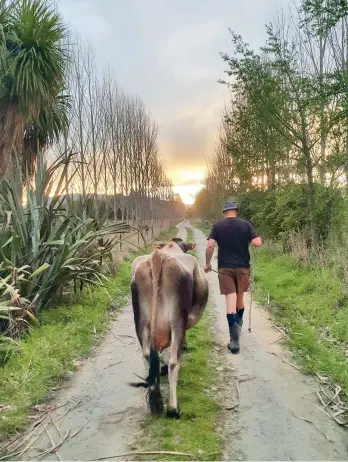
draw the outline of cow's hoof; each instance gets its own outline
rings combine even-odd
[[[167,376],[168,374],[168,365],[163,365],[161,368],[161,376]]]
[[[148,396],[148,401],[151,414],[159,415],[163,414],[164,408],[163,397],[162,399],[161,393],[159,389],[154,389],[156,390],[150,390]]]
[[[172,419],[176,420],[180,419],[181,415],[181,412],[179,408],[168,408],[167,411],[167,417]]]

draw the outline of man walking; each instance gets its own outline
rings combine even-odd
[[[226,201],[224,207],[223,212],[224,218],[213,225],[211,232],[208,238],[208,242],[206,250],[206,260],[205,273],[211,272],[211,259],[214,253],[215,243],[218,243],[218,275],[221,294],[225,295],[226,299],[226,309],[230,335],[230,341],[228,345],[229,350],[234,354],[238,353],[240,349],[239,342],[239,336],[243,322],[244,306],[244,292],[248,291],[250,271],[250,263],[249,244],[257,247],[261,245],[261,238],[257,236],[254,231],[252,225],[247,221],[237,218],[238,207],[235,201]]]

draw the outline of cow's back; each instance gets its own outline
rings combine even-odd
[[[190,255],[170,255],[160,252],[161,256],[161,267],[159,272],[156,268],[156,281],[153,280],[154,272],[152,261],[154,254],[144,256],[135,263],[132,270],[133,274],[132,281],[132,293],[136,293],[136,297],[133,296],[133,308],[134,312],[139,318],[141,323],[142,329],[146,329],[149,325],[149,334],[151,337],[151,330],[155,332],[155,340],[156,348],[161,351],[170,345],[172,327],[181,323],[183,327],[187,324],[188,314],[192,304],[193,284],[193,263]],[[151,328],[153,310],[156,309],[155,322]],[[157,291],[156,302],[154,302],[154,291]],[[134,298],[136,302],[134,307]]]

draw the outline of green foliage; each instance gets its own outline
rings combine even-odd
[[[36,117],[52,98],[57,96],[62,88],[67,57],[60,43],[64,38],[66,29],[59,16],[54,11],[52,4],[38,0],[22,0],[16,3],[10,15],[10,23],[7,29],[6,40],[7,55],[5,74],[10,81],[9,92],[9,97],[18,99],[20,111],[28,117]]]
[[[240,210],[241,216],[251,221],[261,234],[266,237],[273,239],[286,241],[289,234],[295,231],[304,233],[308,237],[311,224],[309,217],[308,204],[307,198],[308,194],[308,189],[306,185],[290,184],[271,189],[263,193],[255,191],[244,195],[239,198]],[[330,230],[335,229],[337,237],[343,231],[344,223],[342,219],[344,215],[344,197],[340,191],[331,188],[327,188],[319,184],[315,184],[315,207],[313,211],[313,216],[317,234],[321,242],[326,242],[330,234]]]
[[[286,240],[290,233],[300,231],[305,234],[309,245],[315,248],[326,241],[333,232],[337,237],[345,235],[346,222],[346,193],[348,182],[348,170],[347,155],[348,150],[347,49],[347,19],[348,12],[346,0],[303,0],[301,7],[290,12],[290,18],[281,17],[266,28],[267,38],[265,45],[255,51],[235,32],[231,31],[232,51],[221,55],[226,65],[227,81],[222,81],[230,90],[231,102],[223,114],[218,141],[213,157],[209,163],[205,187],[197,196],[195,207],[196,216],[208,220],[220,218],[222,202],[231,197],[239,199],[241,215],[250,220],[264,236]]]
[[[304,23],[306,24],[310,24],[318,34],[324,34],[336,25],[337,25],[338,21],[348,15],[348,4],[347,0],[304,0],[302,4],[302,8],[306,16]]]
[[[53,3],[40,0],[20,0],[13,2],[9,8],[3,0],[0,5],[0,17],[2,21],[0,33],[0,139],[0,161],[4,164],[8,164],[8,158],[12,153],[13,149],[22,154],[22,160],[27,167],[33,168],[34,157],[40,148],[58,138],[67,125],[67,112],[69,105],[67,97],[63,96],[67,66],[69,61],[68,55],[63,45],[66,35],[66,28],[63,24],[59,15],[55,12]]]
[[[28,176],[24,189],[22,190],[20,170],[15,169],[12,176],[2,179],[0,183],[0,207],[2,214],[0,233],[0,254],[4,263],[0,271],[0,277],[4,280],[17,272],[15,287],[17,297],[26,299],[33,312],[55,301],[57,295],[70,290],[72,282],[79,286],[83,283],[101,285],[105,278],[102,263],[109,255],[116,236],[129,230],[129,226],[124,224],[108,225],[106,221],[102,222],[100,218],[98,231],[94,219],[72,214],[67,210],[65,196],[61,194],[71,156],[66,161],[65,157],[59,159],[49,168],[39,159],[34,179],[35,185],[34,190]],[[8,303],[12,304],[13,298],[8,291]],[[22,197],[25,197],[26,203],[24,208],[21,203]],[[103,238],[102,247],[100,242]]]

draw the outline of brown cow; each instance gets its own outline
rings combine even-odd
[[[151,412],[158,414],[163,413],[163,402],[160,389],[160,363],[159,354],[168,349],[169,356],[168,367],[170,393],[167,412],[167,417],[180,418],[180,413],[177,403],[176,391],[179,367],[179,359],[185,340],[186,330],[192,327],[198,322],[202,315],[208,300],[208,284],[205,274],[198,264],[197,260],[186,252],[194,248],[195,244],[185,244],[182,239],[175,238],[166,245],[161,243],[156,245],[152,254],[138,257],[133,261],[131,287],[135,326],[137,335],[142,348],[142,353],[149,366],[149,374],[143,386],[149,388],[148,400]]]

